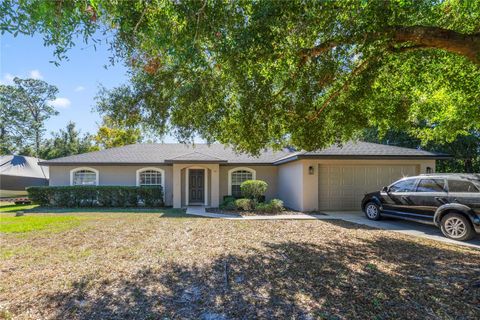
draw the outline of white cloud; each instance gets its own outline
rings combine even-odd
[[[76,92],[80,92],[85,90],[85,87],[81,86],[77,86],[74,90]]]
[[[71,103],[71,101],[67,98],[59,97],[61,98],[56,98],[56,99],[49,102],[49,105],[54,106],[52,107],[64,109],[69,107]]]
[[[2,79],[0,80],[0,84],[7,85],[11,85],[13,84],[13,80],[15,77],[15,76],[9,73],[5,73]]]
[[[43,79],[43,77],[39,70],[34,69],[36,70],[31,70],[29,73],[29,77],[33,79],[37,79],[38,80]]]

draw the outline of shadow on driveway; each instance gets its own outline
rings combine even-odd
[[[354,211],[356,212],[325,212],[331,217],[340,219],[358,224],[360,224],[375,228],[398,232],[409,235],[412,235],[435,240],[448,243],[468,246],[480,249],[480,235],[473,239],[468,241],[457,241],[444,237],[439,228],[434,226],[405,220],[386,217],[379,221],[373,221],[366,218],[362,212]]]

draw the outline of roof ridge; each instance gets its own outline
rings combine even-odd
[[[214,158],[220,160],[224,160],[220,158],[215,156],[209,155],[201,152],[195,151],[191,151],[193,152],[188,152],[169,159],[171,159],[171,160],[183,157],[187,155],[194,154],[200,154],[204,156]]]

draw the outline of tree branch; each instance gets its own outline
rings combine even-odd
[[[316,120],[327,106],[344,91],[348,88],[352,80],[366,69],[368,65],[372,60],[373,58],[371,59],[367,59],[360,63],[349,75],[347,79],[340,88],[336,90],[325,100],[321,106],[312,116],[308,117],[308,121],[312,121]]]
[[[312,48],[306,49],[302,49],[300,53],[301,61],[304,62],[309,59],[319,56],[340,45],[355,44],[365,43],[366,40],[380,39],[384,38],[389,40],[390,45],[410,43],[413,45],[404,48],[400,48],[396,51],[401,51],[419,49],[440,49],[466,57],[475,64],[480,66],[480,33],[468,34],[464,34],[451,30],[438,27],[418,26],[413,26],[407,27],[397,26],[386,28],[384,32],[367,33],[363,39],[348,38],[343,40],[334,40],[326,42]]]

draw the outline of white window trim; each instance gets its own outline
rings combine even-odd
[[[95,185],[98,186],[99,184],[99,171],[96,169],[89,167],[80,167],[70,170],[70,186],[74,186],[73,181],[74,175],[77,171],[86,170],[95,172],[96,176],[96,180]]]
[[[228,189],[229,195],[232,195],[232,173],[236,171],[247,171],[251,173],[252,175],[252,180],[256,180],[256,171],[253,169],[246,167],[235,167],[237,168],[230,169],[228,172]]]
[[[187,207],[189,204],[189,170],[192,169],[203,169],[204,171],[204,205],[207,206],[208,204],[208,168],[197,166],[191,166],[193,167],[188,167],[186,168],[185,181],[185,203]]]
[[[163,169],[155,167],[146,167],[136,170],[136,186],[140,186],[140,174],[145,171],[156,171],[161,173],[161,184],[162,188],[163,200],[165,203],[165,192],[166,194],[165,187],[165,172]]]

